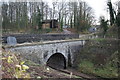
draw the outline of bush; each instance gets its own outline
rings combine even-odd
[[[92,74],[103,77],[104,78],[112,78],[116,77],[114,78],[118,77],[118,62],[119,64],[118,57],[118,47],[115,45],[118,45],[117,40],[108,40],[101,38],[103,39],[99,39],[100,38],[96,39],[93,39],[88,41],[85,45],[83,49],[81,49],[80,55],[78,54],[76,58],[78,60],[76,64],[78,64],[78,70],[82,71],[83,72],[88,74]]]
[[[5,78],[30,78],[30,75],[25,71],[30,68],[28,66],[24,64],[25,62],[20,60],[19,58],[21,57],[18,56],[13,53],[12,53],[9,51],[2,50],[2,70],[3,72],[2,77]]]
[[[79,64],[79,71],[80,71],[87,74],[91,74],[105,78],[117,78],[118,76],[118,72],[117,74],[118,69],[109,65],[105,65],[104,68],[98,68],[90,61],[85,60],[83,61]]]
[[[86,60],[82,61],[79,65],[79,67],[80,71],[81,71],[85,73],[92,73],[94,70],[94,64],[89,61]]]

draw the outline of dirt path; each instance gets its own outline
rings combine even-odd
[[[72,32],[66,29],[63,29],[63,33],[66,34],[72,34]]]

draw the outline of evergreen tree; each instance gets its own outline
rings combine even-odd
[[[61,27],[61,31],[63,31],[63,17],[62,17],[60,25]]]
[[[39,7],[38,8],[38,13],[37,18],[37,22],[39,29],[42,29],[42,18],[41,13]]]
[[[105,19],[101,19],[101,26],[103,29],[103,35],[104,37],[108,29],[108,23],[107,25],[108,19],[106,22]]]

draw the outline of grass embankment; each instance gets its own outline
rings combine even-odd
[[[90,74],[98,76],[105,78],[117,78],[118,76],[118,62],[119,64],[118,57],[118,45],[117,47],[118,43],[117,43],[118,41],[117,40],[113,40],[101,38],[97,38],[99,39],[93,39],[88,41],[82,50],[79,56],[78,57],[79,61],[78,70],[84,73]]]

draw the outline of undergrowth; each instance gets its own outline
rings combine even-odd
[[[91,74],[105,78],[117,78],[118,76],[117,70],[118,72],[117,68],[114,67],[110,65],[106,65],[102,68],[99,68],[95,67],[95,65],[90,61],[85,60],[80,63],[82,64],[79,64],[79,71],[83,72],[84,73]]]
[[[84,73],[98,76],[105,78],[117,78],[118,76],[118,63],[119,65],[118,54],[119,54],[117,44],[118,46],[117,40],[105,40],[102,38],[97,38],[99,39],[94,39],[88,42],[81,51],[80,56],[79,54],[77,59],[80,60],[76,63],[78,63],[78,70]]]
[[[26,64],[25,66],[25,61],[20,60],[20,56],[18,56],[18,55],[6,50],[2,50],[2,78],[30,78],[29,72],[28,74],[27,71],[29,68]]]

